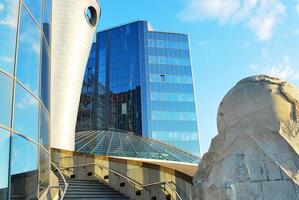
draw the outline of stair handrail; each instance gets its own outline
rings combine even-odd
[[[54,166],[55,170],[57,170],[60,176],[61,176],[64,183],[64,187],[65,185],[62,195],[60,194],[62,187],[58,185],[57,186],[53,186],[49,185],[45,191],[39,198],[41,200],[43,200],[45,196],[49,193],[52,188],[58,188],[60,197],[60,200],[63,200],[64,197],[68,187],[68,182],[67,184],[66,180],[63,175],[61,171],[56,165],[53,161],[51,161],[51,165]]]
[[[95,165],[93,166],[98,166],[99,168],[103,168],[116,175],[125,179],[131,184],[135,187],[135,185],[138,185],[140,189],[141,188],[146,188],[144,189],[158,185],[160,186],[165,184],[169,186],[169,187],[176,195],[179,199],[179,200],[183,200],[179,193],[173,187],[170,183],[172,183],[173,182],[165,181],[158,182],[142,185],[144,184],[137,182],[139,181],[134,180],[131,178],[118,172],[103,165],[99,163],[91,163],[76,165],[71,166],[67,167],[64,167],[56,163],[57,165],[57,166],[61,167],[61,169],[69,170],[70,169],[89,166]]]
[[[65,195],[68,188],[68,184],[63,174],[59,168],[56,164],[55,162],[51,161],[52,166],[54,166],[54,167],[58,172],[60,176],[61,176],[64,183],[64,189],[62,195],[60,197],[61,200],[63,200]],[[54,186],[52,187],[58,187],[59,189],[59,193],[61,188],[60,186]],[[60,196],[60,193],[59,194]]]
[[[63,175],[61,171],[56,165],[53,161],[51,161],[51,165],[56,169],[54,170],[57,170],[60,176],[61,176],[64,183],[64,187],[65,185],[62,195],[60,194],[62,187],[58,185],[56,186],[51,186],[49,185],[46,190],[39,198],[41,200],[45,199],[44,198],[49,192],[52,188],[58,188],[59,192],[60,200],[63,200],[64,197],[68,187],[68,182],[67,184],[66,180]]]

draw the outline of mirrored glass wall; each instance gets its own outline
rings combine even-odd
[[[50,47],[49,43],[51,38],[50,32],[51,22],[51,0],[0,0],[2,6],[0,14],[0,116],[0,199],[38,199],[41,194],[46,191],[49,185],[49,168],[50,162],[48,153],[49,149],[49,96]]]

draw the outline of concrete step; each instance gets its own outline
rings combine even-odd
[[[110,195],[119,194],[118,192],[114,191],[92,191],[84,190],[86,191],[82,190],[68,190],[66,194],[77,194],[81,195],[82,193],[82,195],[89,194],[101,194]]]
[[[66,178],[66,182],[68,183],[68,188],[66,192],[65,197],[64,199],[69,200],[67,199],[78,200],[96,199],[103,200],[130,200],[130,199],[112,188],[98,181],[92,180],[67,179]],[[64,183],[63,180],[59,180],[59,182],[60,186],[64,187]]]
[[[86,198],[82,197],[83,198],[79,197],[72,197],[68,198],[70,197],[66,197],[63,199],[70,200],[90,200],[94,199],[94,200],[98,199],[103,200],[130,200],[129,198],[125,197],[116,198],[114,197],[115,198],[111,198],[99,197],[101,198],[97,197],[90,197]]]
[[[73,186],[68,186],[68,190],[75,190],[90,191],[115,191],[114,189],[106,186],[103,187],[99,186],[93,187],[89,187]]]
[[[102,194],[68,194],[68,192],[65,196],[65,197],[70,198],[97,198],[95,197],[100,198],[112,198],[110,199],[119,198],[126,198],[126,197],[120,194],[112,194],[108,195]]]

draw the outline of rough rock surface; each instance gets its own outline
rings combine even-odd
[[[194,178],[193,199],[202,200],[299,200],[299,90],[290,84],[282,80],[275,78],[263,75],[250,77],[240,81],[224,98],[220,105],[217,118],[218,134],[212,141],[209,151],[203,157],[199,165],[198,171]]]

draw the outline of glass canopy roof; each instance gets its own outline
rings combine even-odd
[[[76,137],[75,150],[79,152],[104,156],[128,157],[144,159],[148,159],[163,160],[181,162],[198,164],[200,158],[196,156],[179,149],[155,140],[142,137],[129,132],[119,130],[109,129],[107,130],[102,130],[84,131],[76,133]]]

